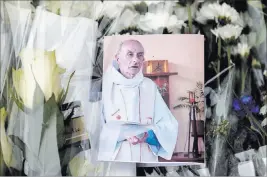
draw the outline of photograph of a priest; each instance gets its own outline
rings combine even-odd
[[[132,39],[128,39],[121,43],[115,56],[112,62],[104,74],[103,79],[102,102],[102,117],[104,123],[100,135],[98,160],[103,161],[136,162],[158,162],[158,158],[161,157],[167,160],[171,159],[176,144],[178,133],[178,122],[167,106],[159,92],[155,83],[150,79],[143,76],[142,69],[145,58],[144,56],[145,52],[143,45],[139,41]]]

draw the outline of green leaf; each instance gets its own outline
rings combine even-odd
[[[44,135],[45,132],[47,127],[49,126],[49,122],[50,120],[56,113],[57,104],[55,99],[55,95],[53,93],[52,95],[48,101],[44,104],[43,113],[43,120],[41,134],[39,150],[38,152],[40,152],[40,147],[41,147]]]
[[[57,126],[57,136],[58,148],[60,148],[64,145],[65,141],[65,135],[64,137],[65,130],[64,121],[64,117],[59,108],[55,99],[55,95],[53,93],[52,95],[48,101],[44,104],[43,115],[43,125],[41,133],[40,147],[41,147],[42,141],[47,127],[50,126],[50,120],[53,118],[55,118],[57,123],[56,128]],[[39,149],[40,151],[40,148]]]
[[[61,10],[62,9],[58,8],[56,14],[59,15],[61,14]]]
[[[57,116],[56,114],[57,121],[55,122],[57,122],[56,126],[57,130],[57,140],[58,148],[62,148],[65,143],[66,138],[65,135],[64,117],[62,113],[60,111],[58,107],[56,107]]]
[[[23,103],[18,97],[16,94],[16,92],[15,94],[11,88],[9,91],[12,101],[14,101],[18,107],[18,108],[24,112],[25,111],[25,107]]]
[[[249,122],[250,120],[251,128],[251,129],[259,133],[264,140],[264,136],[265,136],[267,137],[266,129],[265,131],[261,125],[253,115],[249,115],[251,116],[248,116]]]
[[[71,80],[75,73],[75,70],[70,76],[67,86],[66,91],[64,94],[61,95],[63,95],[62,98],[61,97],[59,104],[60,102],[60,105],[64,103],[65,99],[66,99],[69,88],[69,85]]]

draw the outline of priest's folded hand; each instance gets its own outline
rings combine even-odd
[[[135,145],[141,143],[145,143],[146,140],[148,136],[148,134],[149,133],[145,132],[142,137],[139,136],[135,136],[127,138],[127,142],[128,140],[131,144]]]

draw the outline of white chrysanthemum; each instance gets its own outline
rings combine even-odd
[[[212,3],[208,4],[204,4],[197,14],[197,18],[196,20],[201,23],[204,24],[208,21],[206,20],[216,20],[218,24],[220,21],[224,21],[225,24],[230,24],[230,23],[238,25],[242,25],[242,21],[238,13],[234,8],[229,5],[225,3],[224,2],[221,6],[219,3]]]
[[[232,54],[235,55],[239,55],[243,58],[247,57],[250,51],[251,47],[246,43],[238,43],[237,46],[233,47],[232,50]]]
[[[104,1],[103,4],[103,14],[108,17],[110,18],[114,18],[118,17],[126,6],[132,6],[132,2],[128,1]]]
[[[129,1],[134,5],[135,5],[139,4],[143,2],[147,4],[148,6],[154,4],[158,4],[166,1]]]
[[[196,21],[202,24],[207,24],[205,23],[209,20],[215,20],[215,17],[217,17],[217,13],[215,9],[210,6],[213,4],[208,3],[204,3],[202,7],[199,9],[200,10],[196,12]]]
[[[149,12],[144,15],[142,15],[141,14],[140,19],[138,22],[138,27],[144,31],[151,32],[154,30],[157,30],[161,28],[165,27],[172,30],[177,29],[181,29],[184,24],[184,21],[179,21],[175,15],[171,15],[171,16],[166,12],[156,13],[158,14],[150,13]]]
[[[241,22],[241,20],[239,15],[237,11],[232,7],[229,5],[225,3],[222,4],[222,5],[215,3],[210,5],[212,9],[214,8],[217,14],[216,20],[219,21],[221,19],[228,21],[230,21],[228,22],[234,24],[239,25],[243,25],[239,23]]]
[[[109,33],[110,34],[114,33],[119,32],[124,29],[131,27],[134,27],[138,24],[136,23],[139,19],[139,13],[132,11],[128,9],[126,9],[121,15],[120,17],[116,18],[111,27]]]
[[[187,7],[179,6],[178,7],[174,7],[174,12],[179,20],[187,21],[189,17],[188,16],[188,9]],[[200,2],[196,1],[194,3],[190,5],[191,15],[193,20],[196,16],[197,10],[197,6],[199,3]]]
[[[230,24],[227,24],[227,25],[220,27],[217,28],[213,30],[212,28],[211,32],[217,37],[219,37],[223,39],[224,40],[237,39],[241,34],[243,28],[239,26]]]

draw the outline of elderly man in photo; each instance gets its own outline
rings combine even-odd
[[[103,78],[103,82],[102,101],[103,99],[102,115],[104,122],[100,136],[98,160],[103,161],[137,162],[158,162],[158,156],[170,161],[174,151],[178,134],[178,123],[176,119],[172,114],[160,94],[155,83],[150,79],[143,76],[142,70],[144,59],[144,49],[141,43],[136,40],[127,40],[122,42],[116,55],[114,60],[105,73]]]

